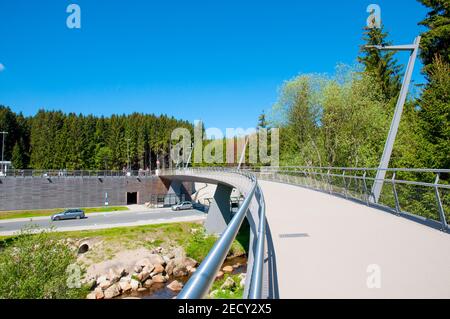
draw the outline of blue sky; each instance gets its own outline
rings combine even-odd
[[[284,81],[300,73],[332,73],[337,63],[353,64],[357,57],[363,28],[367,18],[366,7],[373,2],[382,7],[382,19],[394,42],[400,44],[410,43],[423,29],[416,24],[426,16],[426,9],[414,0],[348,0],[294,1],[280,0],[260,1],[228,0],[203,1],[73,0],[0,0],[0,63],[4,65],[4,70],[0,72],[0,102],[28,115],[34,114],[39,108],[58,109],[68,112],[102,115],[137,112],[166,114],[191,121],[202,119],[208,127],[254,127],[262,110],[268,110],[276,100],[279,88]],[[66,7],[72,3],[80,4],[82,15],[82,26],[80,30],[68,29],[66,25]],[[414,76],[416,82],[423,82],[419,63]],[[404,53],[398,55],[400,62],[406,63],[408,54]]]

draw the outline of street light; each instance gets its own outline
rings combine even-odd
[[[2,162],[1,171],[3,171],[4,165],[4,151],[5,137],[7,133],[8,135],[8,132],[2,131],[4,132],[0,132],[1,135],[2,133],[2,145],[1,162]]]
[[[404,106],[407,96],[414,68],[415,63],[418,53],[421,37],[419,36],[415,38],[414,44],[409,45],[387,46],[382,46],[378,45],[374,46],[365,46],[368,48],[373,48],[385,51],[410,51],[410,55],[409,60],[399,96],[396,106],[394,115],[379,167],[372,189],[373,199],[371,199],[374,203],[378,203],[381,193],[383,185],[383,181],[386,175],[386,169],[388,168],[392,152],[399,126]]]
[[[129,145],[130,140],[129,138],[125,139],[127,140],[127,168],[129,172],[130,170],[130,160]]]

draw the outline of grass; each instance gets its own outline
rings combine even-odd
[[[48,232],[46,235],[46,241],[50,242],[54,241],[61,242],[65,239],[71,239],[76,241],[89,239],[99,244],[95,249],[89,250],[77,263],[84,269],[89,265],[112,259],[118,253],[125,250],[131,250],[141,248],[146,248],[151,249],[160,246],[170,251],[173,248],[179,247],[183,248],[188,256],[195,259],[199,262],[203,261],[209,251],[216,241],[217,237],[205,233],[202,223],[198,222],[193,222],[189,223],[177,223],[150,225],[131,227],[121,227],[106,229],[90,230],[67,232]],[[245,234],[248,234],[248,229],[244,224],[237,239],[233,243],[229,255],[230,257],[239,256],[246,253],[245,243],[249,243],[245,238]],[[21,236],[7,236],[5,237],[0,237],[0,254],[10,247],[14,248],[21,240]],[[242,298],[243,289],[236,287],[230,290],[223,290],[218,292],[215,298],[234,299]],[[216,282],[214,287],[219,288],[229,275],[226,275],[225,278]],[[238,285],[239,281],[233,274],[233,278]],[[29,235],[31,237],[39,237],[39,234]]]
[[[122,227],[105,229],[63,232],[52,232],[51,235],[53,239],[61,239],[70,238],[76,240],[92,238],[98,239],[102,241],[109,250],[103,249],[105,253],[104,256],[92,256],[93,260],[97,261],[104,257],[111,258],[118,252],[125,249],[130,250],[144,247],[150,249],[161,246],[169,249],[173,247],[182,247],[188,256],[200,262],[204,259],[218,238],[212,235],[206,235],[201,223],[172,223],[170,224],[161,224],[130,227]],[[240,256],[248,251],[237,238],[233,243],[229,253],[229,257]],[[5,236],[0,238],[0,248],[7,244],[11,244],[15,240],[16,236]],[[242,241],[244,236],[241,233],[240,240]]]
[[[22,218],[41,217],[50,216],[54,214],[66,210],[62,208],[55,208],[57,209],[35,210],[9,211],[0,211],[0,220]],[[82,208],[85,212],[87,214],[105,212],[125,211],[130,210],[126,207],[122,206],[112,206],[110,207],[102,207],[86,208]]]

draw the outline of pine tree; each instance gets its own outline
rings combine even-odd
[[[418,24],[425,26],[429,30],[422,34],[421,47],[421,57],[425,66],[425,72],[428,73],[432,67],[431,66],[436,55],[439,55],[443,62],[450,64],[450,0],[417,0],[422,4],[430,9],[430,10],[426,18]]]
[[[420,108],[419,115],[421,119],[425,138],[429,144],[424,155],[427,160],[426,165],[428,167],[441,169],[450,167],[450,82],[450,64],[445,62],[440,58],[436,58],[432,64],[428,67],[429,81],[419,102]]]
[[[22,147],[22,143],[18,142],[16,142],[13,148],[12,152],[12,156],[11,158],[12,164],[15,169],[21,169],[25,168],[24,159],[24,151]]]
[[[265,112],[263,111],[258,118],[258,128],[262,128],[263,129],[267,128],[268,124],[266,118]]]
[[[401,86],[400,73],[401,67],[394,58],[395,52],[393,51],[381,51],[375,48],[368,48],[365,46],[371,46],[378,45],[387,46],[393,44],[387,40],[388,36],[388,32],[384,32],[384,25],[379,28],[367,28],[366,26],[363,39],[366,43],[360,48],[361,55],[357,60],[364,65],[365,71],[375,77],[375,78],[379,83],[385,96],[388,101],[398,96]]]

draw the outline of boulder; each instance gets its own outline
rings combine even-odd
[[[108,277],[105,275],[101,275],[103,276],[99,276],[96,280],[97,285],[99,285],[103,282],[108,280]]]
[[[167,282],[167,278],[164,276],[160,274],[157,275],[153,277],[152,278],[153,283],[163,283]]]
[[[108,289],[112,284],[109,280],[105,280],[107,281],[103,281],[99,284],[98,288],[99,287],[104,290]]]
[[[176,266],[173,270],[173,276],[176,277],[183,277],[188,275],[188,271],[184,265],[178,265],[180,266]]]
[[[141,270],[149,273],[150,273],[154,271],[155,267],[153,264],[150,264],[146,266]]]
[[[157,254],[151,254],[145,259],[147,259],[149,260],[151,264],[155,265],[158,264],[164,265],[165,263],[164,258]]]
[[[147,291],[147,288],[143,287],[140,288],[139,287],[137,291],[142,293],[143,292]]]
[[[112,267],[109,271],[109,280],[113,283],[115,283],[119,281],[122,276],[126,274],[126,272],[124,268],[116,269],[112,269]]]
[[[234,270],[235,269],[231,266],[227,266],[223,267],[222,271],[225,273],[232,273]]]
[[[113,285],[104,291],[104,298],[107,299],[111,299],[115,297],[120,295],[121,293],[120,288],[118,284],[115,284]]]
[[[130,284],[131,287],[133,291],[137,291],[140,286],[140,282],[135,279],[131,279]]]
[[[180,282],[176,280],[173,281],[168,285],[167,286],[168,289],[174,292],[178,292],[182,290],[183,286],[184,285]]]
[[[168,264],[170,262],[171,258],[169,256],[165,255],[164,254],[163,258],[166,264]]]
[[[153,272],[155,275],[158,274],[163,273],[165,269],[161,264],[156,264],[153,270]]]
[[[232,278],[230,277],[228,277],[225,281],[220,288],[220,289],[225,290],[230,289],[236,286],[236,284]]]
[[[147,279],[144,283],[144,287],[149,288],[153,285],[153,280],[151,279]]]
[[[143,282],[145,282],[151,275],[150,273],[143,270],[142,272],[137,275],[137,277],[138,281]]]
[[[175,255],[173,251],[171,251],[167,253],[168,254],[163,257],[163,258],[167,257],[169,259],[174,259],[175,257]]]
[[[103,290],[99,287],[97,287],[94,291],[96,298],[97,299],[104,299],[104,294]]]
[[[152,265],[156,263],[152,261],[156,258],[151,257],[153,258],[144,258],[138,261],[138,262],[134,265],[143,267],[148,266],[154,266]],[[151,254],[153,255],[148,255],[151,256],[157,256],[159,255],[155,255]]]
[[[120,281],[119,284],[120,288],[122,291],[123,292],[127,292],[132,290],[132,288],[130,282],[126,281]]]
[[[176,248],[170,253],[173,255],[173,259],[183,260],[186,256],[185,251],[180,247]]]
[[[176,267],[176,263],[173,259],[169,261],[166,266],[165,270],[168,275],[172,275],[173,273],[174,268]]]
[[[133,270],[134,270],[135,273],[140,273],[142,271],[143,267],[144,266],[138,265],[136,265]]]
[[[196,267],[198,263],[197,261],[192,258],[188,257],[187,257],[183,259],[183,264],[187,267]]]
[[[224,276],[224,272],[220,271],[219,271],[216,276],[216,279],[220,279],[219,280],[223,278]]]

